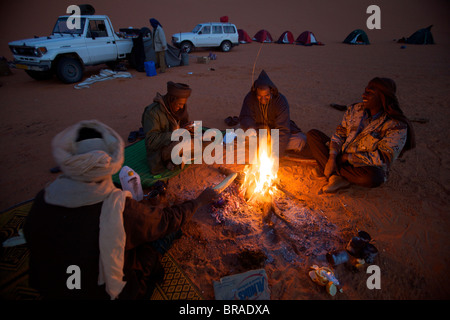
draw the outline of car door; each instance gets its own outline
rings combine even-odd
[[[212,25],[212,46],[217,47],[215,46],[220,46],[220,45],[224,39],[224,36],[223,29],[222,25]]]
[[[198,32],[195,38],[195,42],[194,45],[198,47],[206,47],[211,46],[212,41],[211,36],[211,26],[210,24],[206,24],[202,26],[202,27]]]
[[[91,64],[102,63],[102,62],[113,61],[117,59],[117,47],[115,43],[115,40],[109,27],[104,19],[89,19],[88,23],[89,21],[86,37],[86,45],[90,58]]]

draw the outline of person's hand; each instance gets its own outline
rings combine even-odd
[[[200,203],[200,206],[206,205],[219,196],[219,194],[217,191],[210,187],[207,187],[197,198],[196,200]]]
[[[324,175],[328,178],[336,171],[337,167],[336,163],[336,159],[334,157],[330,157],[327,162],[324,169]]]
[[[194,127],[194,122],[189,122],[185,124],[184,124],[182,128],[183,128],[187,130],[191,133],[194,133],[195,125]]]

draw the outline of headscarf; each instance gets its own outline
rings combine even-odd
[[[179,83],[175,83],[171,81],[167,82],[167,93],[178,98],[189,98],[190,95],[192,90],[191,89],[187,84]]]
[[[184,98],[188,98],[193,90],[186,84],[180,83],[175,83],[170,80],[167,84],[167,94],[163,98],[166,109],[171,116],[178,122],[188,118],[187,109],[187,103],[181,109],[176,112],[171,108],[173,104],[177,99]]]
[[[415,148],[415,137],[414,130],[410,121],[404,114],[400,107],[396,94],[396,85],[394,81],[389,78],[385,78],[375,77],[368,83],[377,89],[378,94],[383,106],[384,111],[393,119],[403,122],[407,125],[407,140],[403,149],[402,152],[408,150]]]
[[[152,29],[156,29],[159,25],[162,29],[162,26],[159,21],[153,18],[152,18],[149,20],[151,25],[154,28]]]
[[[123,212],[125,205],[126,197],[132,197],[130,191],[123,191],[115,187],[112,180],[112,175],[121,169],[124,158],[124,143],[120,136],[111,128],[96,120],[91,120],[80,122],[64,130],[55,136],[52,142],[53,155],[63,174],[45,188],[45,201],[50,204],[69,208],[73,208],[90,205],[102,202],[99,227],[99,285],[105,284],[107,292],[113,300],[117,298],[126,283],[123,279],[124,254],[125,250],[126,236],[123,224]],[[79,134],[89,128],[98,133],[98,137],[92,136],[83,137]]]

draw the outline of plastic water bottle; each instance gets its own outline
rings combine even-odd
[[[132,195],[135,200],[140,201],[143,199],[143,191],[139,174],[137,174],[134,170],[127,166],[124,166],[121,170],[119,174],[120,182],[121,180],[122,189],[125,190],[130,191]]]

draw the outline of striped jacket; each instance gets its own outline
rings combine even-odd
[[[341,123],[337,128],[335,134],[332,136],[330,146],[330,154],[347,153],[349,163],[356,167],[363,166],[374,166],[382,168],[387,176],[389,168],[392,163],[400,154],[405,144],[407,137],[407,127],[406,123],[395,120],[385,113],[378,114],[370,120],[368,114],[365,110],[362,103],[358,103],[349,107],[346,112]]]

